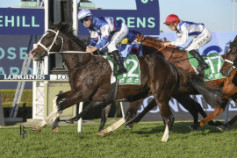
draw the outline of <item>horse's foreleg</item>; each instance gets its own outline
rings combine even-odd
[[[63,93],[59,93],[57,96],[57,100],[56,101],[57,105],[61,103],[59,102],[61,102],[66,98],[72,94],[72,91],[71,90]]]
[[[55,122],[55,120],[58,116],[57,106],[56,105],[56,101],[57,97],[56,96],[53,100],[53,111],[45,118],[47,119],[45,119],[37,124],[37,125],[32,128],[32,130],[36,131],[40,131],[42,127],[43,127],[50,123],[50,122],[54,122],[54,123],[55,125],[57,122],[55,124],[54,120]]]

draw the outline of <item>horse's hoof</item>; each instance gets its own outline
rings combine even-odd
[[[72,124],[74,124],[74,121],[72,120],[66,120],[65,123]]]
[[[199,126],[201,127],[205,125],[206,124],[202,121],[200,121]]]
[[[226,130],[230,130],[231,129],[227,126],[225,125],[221,125],[216,127],[220,132],[221,130],[221,132]]]
[[[57,133],[59,129],[59,126],[56,126],[56,127],[52,129],[53,133]]]
[[[105,132],[101,131],[96,134],[101,137],[106,137],[107,136]]]
[[[135,123],[136,124],[138,122],[129,122],[125,124],[125,127],[129,129],[132,129]]]
[[[219,121],[209,121],[208,124],[214,126],[219,126],[223,125],[223,123]]]
[[[190,130],[194,131],[198,131],[198,126],[193,124],[189,126],[188,126]]]
[[[128,129],[132,129],[133,127],[133,125],[131,124],[125,124],[125,127]]]
[[[41,127],[37,126],[35,126],[30,130],[40,132],[41,131]]]

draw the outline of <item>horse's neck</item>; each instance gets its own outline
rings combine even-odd
[[[62,54],[63,59],[68,68],[68,69],[72,69],[79,66],[84,65],[88,62],[89,58],[90,55],[85,53],[86,54],[82,53],[68,53],[70,54],[64,53],[66,54]],[[82,50],[81,46],[75,41],[73,39],[67,38],[67,40],[65,40],[64,44],[63,51],[84,51],[86,50]]]
[[[186,51],[177,49],[178,48],[174,48],[166,47],[168,48],[164,48],[161,52],[166,60],[168,60],[172,62],[173,61],[188,59],[188,57]]]
[[[65,63],[69,70],[70,69],[74,69],[76,67],[82,66],[87,64],[88,62],[92,57],[92,55],[90,54],[80,54],[71,53],[67,54],[62,54],[63,58],[63,59]]]

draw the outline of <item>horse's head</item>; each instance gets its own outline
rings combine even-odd
[[[232,71],[237,67],[237,36],[236,36],[233,42],[230,43],[230,47],[227,52],[226,54],[226,58],[222,67],[220,71],[223,75],[228,76],[229,76]]]
[[[47,30],[36,45],[36,46],[30,53],[32,59],[38,61],[42,60],[44,57],[52,53],[53,52],[58,52],[60,53],[66,51],[85,51],[86,49],[86,47],[85,42],[84,42],[74,35],[73,32],[74,31],[70,25],[60,23],[60,24],[55,25],[51,25],[49,30]]]
[[[50,52],[60,52],[61,48],[62,50],[63,43],[63,39],[60,35],[60,30],[56,28],[55,29],[51,29],[47,30],[38,42],[31,51],[30,54],[32,59],[36,61],[40,61],[41,60],[46,56],[50,54]]]

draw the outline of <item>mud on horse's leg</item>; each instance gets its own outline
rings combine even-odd
[[[208,122],[217,116],[224,111],[224,110],[225,109],[220,106],[219,106],[215,108],[214,111],[205,118],[202,120],[201,119],[200,125],[201,127],[208,123]]]

